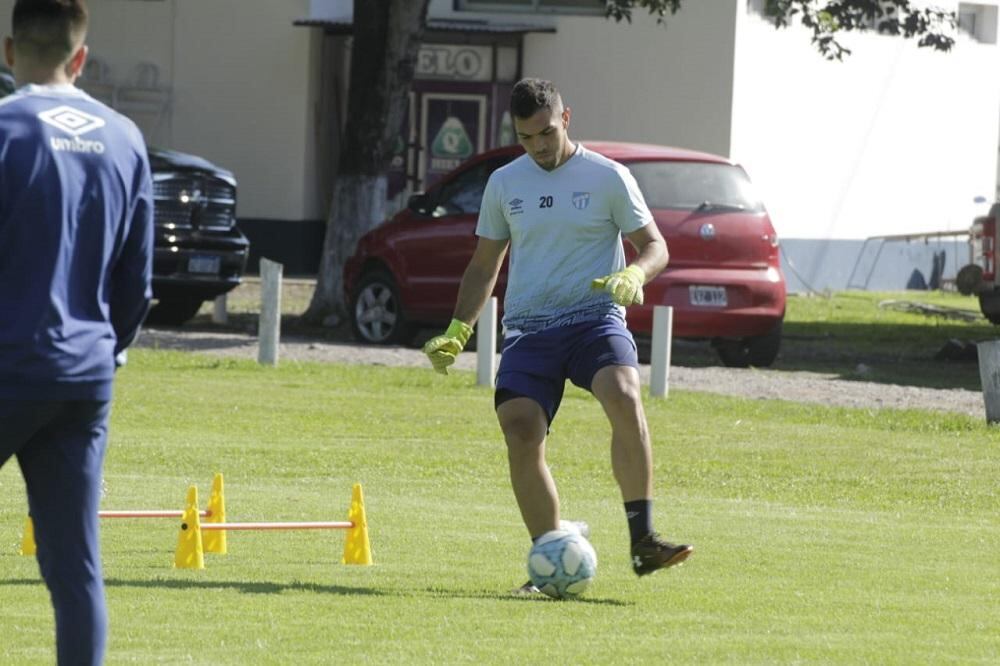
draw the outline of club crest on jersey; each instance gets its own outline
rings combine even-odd
[[[579,210],[584,210],[589,206],[591,195],[589,192],[574,192],[572,196],[572,205]]]
[[[509,210],[509,215],[515,215],[523,213],[523,201],[519,198],[515,198],[508,202]]]

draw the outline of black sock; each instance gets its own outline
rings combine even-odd
[[[647,535],[652,532],[652,517],[651,512],[652,500],[633,500],[635,501],[625,502],[624,505],[629,527],[631,543],[633,546]]]

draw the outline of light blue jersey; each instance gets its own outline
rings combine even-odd
[[[552,171],[542,170],[527,153],[494,172],[485,189],[476,232],[481,237],[496,240],[510,239],[509,275],[504,304],[503,326],[507,332],[532,332],[610,316],[624,320],[624,308],[617,306],[606,292],[591,290],[591,280],[624,269],[625,263],[622,235],[639,230],[653,219],[634,178],[626,167],[578,145],[575,153],[564,163]]]

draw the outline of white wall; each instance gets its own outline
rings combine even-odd
[[[176,149],[202,154],[234,170],[240,181],[238,214],[242,217],[297,219],[322,217],[324,213],[318,210],[309,157],[314,140],[312,129],[316,47],[312,44],[316,31],[291,25],[295,19],[307,15],[307,0],[258,3],[248,12],[246,0],[214,0],[198,3],[181,0],[178,4],[173,136]]]
[[[88,42],[92,53],[97,55],[111,66],[115,74],[124,79],[130,76],[135,65],[142,61],[154,61],[161,64],[165,70],[160,73],[169,81],[171,77],[170,64],[173,42],[173,0],[162,2],[138,2],[134,0],[90,0],[88,6],[91,16],[91,23]],[[11,35],[10,19],[15,0],[0,0],[0,31],[4,37]],[[99,48],[106,44],[115,48]],[[149,28],[136,28],[148,24]]]
[[[573,111],[571,136],[578,139],[625,140],[672,145],[725,155],[729,154],[736,0],[714,0],[710,2],[688,2],[663,28],[641,10],[636,11],[632,24],[618,24],[601,16],[557,16],[557,33],[530,33],[525,36],[523,75],[552,79]]]
[[[88,5],[91,17],[88,39],[92,57],[97,57],[110,66],[112,74],[118,80],[127,81],[133,78],[135,68],[142,62],[153,62],[159,66],[161,83],[168,85],[173,79],[174,27],[174,15],[175,7],[173,1],[159,2],[138,2],[130,0],[92,0]],[[4,16],[9,20],[9,12]],[[132,29],[124,29],[125,25]]]
[[[88,40],[92,55],[110,64],[115,80],[126,81],[139,61],[158,65],[161,84],[173,89],[167,128],[154,137],[171,148],[200,155],[233,171],[239,181],[238,215],[245,218],[312,219],[326,217],[319,202],[314,172],[315,119],[320,34],[316,30],[292,26],[294,20],[309,15],[309,0],[256,1],[250,11],[247,0],[165,0],[159,3],[130,0],[92,0],[89,4],[92,19]],[[5,35],[10,34],[10,15],[14,0],[0,0],[0,26]]]
[[[917,47],[915,42],[872,34],[850,35],[844,41],[854,52],[843,62],[824,61],[810,42],[810,32],[799,26],[778,30],[757,15],[739,12],[731,157],[745,165],[763,194],[780,235],[789,238],[820,239],[859,239],[880,235],[966,229],[979,208],[971,202],[976,195],[993,196],[997,175],[998,121],[1000,114],[1000,58],[996,44],[982,45],[962,36],[950,54]]]

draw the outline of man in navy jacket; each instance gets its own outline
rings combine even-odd
[[[50,592],[55,614],[58,663],[102,663],[105,648],[107,621],[98,536],[98,505],[116,358],[132,342],[147,311],[151,295],[152,231],[152,185],[145,145],[135,124],[74,87],[88,54],[84,43],[88,16],[84,0],[16,0],[12,17],[12,36],[5,39],[5,56],[21,88],[0,101],[0,466],[15,454],[25,479],[30,514],[34,523],[39,568]]]

